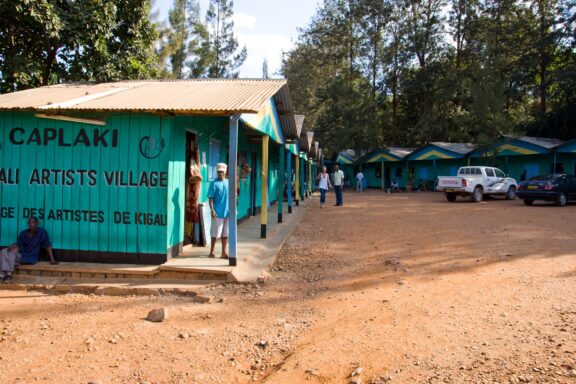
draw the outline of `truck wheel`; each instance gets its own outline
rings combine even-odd
[[[508,190],[505,196],[506,199],[509,200],[514,200],[516,196],[516,188],[513,186],[511,186]]]
[[[534,202],[534,200],[529,200],[526,199],[524,200],[523,201],[526,206],[532,206]]]
[[[450,202],[454,202],[456,199],[457,198],[456,194],[452,193],[446,193],[445,195],[446,199]]]
[[[566,196],[564,193],[559,193],[557,197],[556,198],[556,202],[555,200],[556,205],[561,206],[565,206],[567,201]]]
[[[475,187],[475,188],[472,195],[472,200],[477,203],[481,202],[483,198],[483,192],[482,188],[478,187]]]

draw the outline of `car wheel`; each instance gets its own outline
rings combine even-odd
[[[527,206],[532,206],[534,202],[534,200],[523,200],[524,204]]]
[[[506,199],[509,200],[514,200],[516,196],[516,188],[513,186],[511,186],[508,190],[505,196]]]
[[[565,206],[567,201],[566,196],[564,193],[559,193],[557,197],[556,198],[556,202],[555,200],[556,205],[561,206]]]
[[[473,201],[478,203],[482,201],[483,197],[483,193],[482,188],[478,187],[475,187],[475,188],[472,195],[472,199]]]
[[[457,198],[456,194],[452,193],[446,193],[445,195],[446,199],[450,202],[454,202],[456,199]]]

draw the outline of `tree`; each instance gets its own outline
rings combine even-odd
[[[266,56],[263,61],[262,68],[262,78],[267,79],[269,78],[268,66],[268,62],[266,58]]]
[[[6,92],[73,80],[105,81],[130,78],[148,78],[156,75],[153,51],[153,44],[156,38],[154,29],[149,19],[150,5],[148,0],[118,0],[107,2],[80,0],[72,2],[64,0],[49,1],[45,0],[9,0],[0,2],[0,92]]]
[[[208,77],[238,77],[237,69],[243,64],[247,56],[247,51],[245,47],[237,53],[238,42],[234,35],[233,30],[234,24],[232,20],[233,14],[233,0],[210,0],[210,2],[206,16],[206,24],[209,35],[209,44],[211,55],[208,68]]]
[[[569,137],[576,112],[576,44],[574,0],[530,0],[523,2],[512,0],[324,0],[306,27],[302,29],[296,47],[283,57],[282,72],[289,81],[296,110],[307,115],[307,125],[312,127],[331,153],[351,147],[360,153],[384,145],[416,146],[432,141],[468,141],[482,144],[493,139],[500,133],[539,133]]]

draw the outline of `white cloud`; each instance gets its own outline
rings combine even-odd
[[[262,78],[262,64],[265,57],[268,62],[268,68],[270,77],[277,77],[276,74],[280,69],[282,57],[282,51],[286,52],[294,46],[290,36],[281,34],[275,34],[269,33],[265,34],[259,33],[249,34],[237,32],[236,34],[240,47],[246,46],[248,54],[247,58],[240,70],[241,77],[248,78]]]
[[[233,19],[235,28],[241,28],[254,29],[257,21],[257,18],[251,15],[241,12],[235,12],[233,16]]]

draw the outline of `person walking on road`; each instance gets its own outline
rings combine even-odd
[[[321,208],[325,207],[326,198],[326,194],[328,190],[331,186],[329,174],[327,172],[327,168],[323,165],[321,173],[317,176],[318,187],[320,191],[321,197],[320,195],[320,200]]]
[[[228,195],[229,185],[228,181],[225,177],[227,169],[227,165],[223,163],[217,163],[217,179],[213,180],[210,185],[208,190],[209,204],[211,211],[212,220],[211,233],[211,247],[209,257],[215,257],[214,252],[215,245],[218,238],[221,238],[222,247],[221,258],[228,258],[226,251],[228,237],[229,227],[228,213],[229,215],[229,204]]]
[[[364,176],[361,169],[359,171],[356,176],[357,182],[356,188],[356,192],[362,192],[363,190],[363,184]]]
[[[336,163],[333,178],[333,184],[336,197],[336,202],[335,206],[342,206],[343,204],[343,194],[342,190],[344,185],[344,181],[345,177],[343,171],[339,169],[339,165],[337,164]]]

